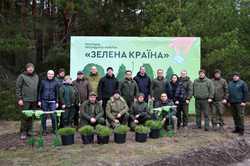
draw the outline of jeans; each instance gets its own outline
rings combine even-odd
[[[56,101],[48,101],[44,100],[43,102],[42,100],[42,110],[45,112],[51,112],[56,110]],[[47,132],[46,123],[47,118],[49,114],[43,114],[41,118],[41,121],[44,133],[45,132]],[[50,114],[51,116],[52,124],[53,132],[55,132],[56,128],[56,113],[52,113]]]

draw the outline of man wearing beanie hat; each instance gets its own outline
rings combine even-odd
[[[144,101],[144,97],[145,97],[143,93],[139,93],[138,98],[137,96],[137,100],[132,106],[130,112],[129,123],[129,125],[133,131],[135,127],[135,126],[139,124],[144,124],[147,120],[151,119],[151,117],[149,111],[148,104]]]
[[[224,106],[227,102],[228,96],[228,85],[226,80],[221,77],[221,71],[217,69],[214,72],[214,74],[212,80],[215,89],[214,94],[214,96],[212,104],[212,122],[213,128],[217,127],[219,124],[222,129],[224,123],[223,118],[224,108],[225,110]]]
[[[111,125],[111,127],[115,127],[116,125],[121,124],[127,125],[128,117],[128,112],[129,108],[128,107],[125,100],[121,97],[118,90],[116,90],[113,95],[107,103],[106,110],[106,114],[108,121],[109,125]]]
[[[34,65],[31,63],[29,63],[25,65],[26,69],[23,73],[19,75],[16,81],[16,94],[18,105],[22,110],[26,110],[35,109],[37,106],[37,96],[39,79],[37,74],[34,73]],[[30,118],[28,118],[23,115],[22,114],[20,131],[21,133],[21,139],[26,139],[28,133],[28,135],[29,135],[31,131],[32,119]]]
[[[98,85],[98,98],[101,102],[102,104],[103,110],[107,109],[106,108],[107,102],[116,90],[118,90],[119,86],[119,82],[118,81],[113,73],[113,69],[112,67],[108,67],[107,70],[107,74],[103,77],[101,79]],[[104,117],[106,118],[106,112],[104,111]]]
[[[105,120],[103,116],[104,114],[101,104],[96,100],[97,96],[95,92],[91,92],[89,95],[88,100],[83,103],[80,108],[80,124],[81,126],[90,125],[95,126],[99,124],[105,125]]]
[[[214,87],[212,81],[206,77],[206,73],[205,70],[201,69],[199,72],[199,78],[195,79],[193,85],[193,92],[195,100],[196,121],[196,126],[197,128],[201,128],[201,117],[202,113],[204,114],[205,122],[205,131],[208,131],[209,129],[209,104],[211,103],[214,96]]]
[[[239,135],[243,135],[244,133],[244,113],[246,105],[246,102],[248,98],[248,89],[247,85],[244,81],[240,79],[240,75],[238,72],[234,72],[236,73],[233,73],[233,77],[232,81],[229,82],[229,102],[232,108],[232,113],[235,126],[235,130],[232,132],[237,133],[239,133]]]

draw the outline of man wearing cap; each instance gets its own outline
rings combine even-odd
[[[107,103],[106,109],[106,113],[108,121],[108,123],[112,126],[110,127],[114,127],[119,124],[123,124],[126,125],[128,121],[128,110],[129,110],[125,100],[121,97],[118,90],[114,92],[114,94]]]
[[[151,119],[151,117],[149,111],[148,105],[144,100],[144,95],[143,93],[139,93],[138,97],[137,95],[137,100],[132,106],[129,115],[129,125],[133,131],[136,125],[140,124],[144,124],[147,120]]]
[[[121,94],[121,95],[126,101],[129,108],[130,108],[138,94],[139,90],[138,89],[137,83],[132,79],[132,72],[131,70],[127,70],[125,73],[125,78],[119,85],[119,90]]]
[[[72,80],[70,76],[69,75],[65,76],[63,84],[60,88],[59,91],[59,100],[62,105],[62,109],[66,110],[62,116],[62,127],[68,126],[73,127],[74,117],[76,113],[76,105],[80,106],[79,105],[79,97],[78,90],[74,87],[72,85]]]
[[[18,77],[16,81],[16,94],[18,106],[23,110],[27,110],[34,109],[37,107],[37,96],[39,79],[37,74],[34,73],[34,66],[32,63],[28,63],[25,67],[25,71],[21,74]],[[21,134],[20,139],[26,139],[28,133],[28,135],[29,135],[31,131],[32,124],[32,120],[33,119],[25,117],[22,113],[21,122],[20,132]]]
[[[59,90],[62,85],[63,85],[65,74],[65,70],[64,68],[60,68],[57,73],[57,77],[56,75],[55,80],[58,82]],[[63,116],[64,113],[62,113],[60,117],[60,121],[58,120],[57,122],[59,123],[60,122],[59,126],[60,128],[63,127],[63,120],[64,122],[63,118],[64,114]],[[62,108],[62,104],[59,100],[59,105],[57,109],[62,110],[60,109],[64,109]]]
[[[199,72],[199,78],[195,79],[193,85],[193,92],[195,100],[196,121],[196,126],[199,130],[201,127],[201,119],[202,113],[204,114],[205,122],[205,131],[209,131],[209,104],[213,101],[214,93],[214,87],[212,81],[206,77],[206,73],[205,70],[201,69]]]
[[[84,74],[83,71],[78,71],[77,74],[77,79],[72,82],[73,86],[77,89],[79,96],[80,100],[79,103],[81,104],[85,101],[87,100],[89,95],[92,90],[92,88],[87,78]],[[77,128],[79,125],[79,107],[80,106],[76,105],[76,111],[74,117],[74,124]]]
[[[58,71],[58,73],[56,77],[55,78],[56,81],[58,81],[60,87],[61,86],[63,85],[63,83],[65,75],[65,69],[64,68],[60,68]]]
[[[81,105],[80,110],[80,125],[83,126],[88,125],[97,126],[95,125],[99,124],[105,125],[105,120],[103,116],[104,114],[101,104],[96,100],[97,96],[95,92],[91,92],[89,96],[88,100],[87,100]]]
[[[239,135],[243,135],[244,133],[244,113],[248,96],[248,89],[247,85],[244,81],[240,79],[240,74],[237,72],[236,71],[233,75],[233,77],[232,81],[229,82],[229,102],[232,108],[232,113],[234,121],[235,127],[234,133],[239,133]]]
[[[49,70],[47,73],[47,79],[41,81],[40,88],[39,86],[38,104],[42,109],[45,112],[51,112],[55,111],[58,106],[59,97],[58,96],[59,85],[54,76],[54,72],[53,70]],[[48,133],[46,125],[47,115],[42,115],[41,123],[42,123],[43,130],[43,134],[46,135]],[[56,130],[56,113],[52,113],[51,116],[53,132],[54,134]]]
[[[212,104],[212,122],[213,128],[217,127],[218,124],[221,127],[223,127],[224,123],[223,118],[224,108],[225,110],[224,106],[227,102],[228,98],[228,85],[226,80],[221,77],[221,71],[218,69],[217,68],[214,72],[214,74],[212,80],[214,87],[214,98]]]
[[[97,70],[96,66],[92,66],[91,69],[90,74],[88,78],[90,84],[92,88],[92,91],[96,93],[97,95],[97,92],[98,84],[101,78],[100,77]]]
[[[119,83],[117,79],[116,79],[114,74],[113,73],[113,69],[112,67],[108,67],[107,70],[107,74],[103,77],[101,79],[98,85],[98,97],[99,99],[102,103],[103,110],[105,110],[106,110],[106,108],[107,102],[114,93],[116,91],[119,89]],[[104,116],[106,119],[106,115],[105,111],[104,112]]]

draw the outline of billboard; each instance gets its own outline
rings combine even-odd
[[[186,69],[190,78],[193,80],[198,76],[198,71],[200,68],[200,37],[114,37],[92,36],[71,36],[70,63],[70,75],[75,79],[77,71],[82,70],[87,75],[88,75],[92,66],[96,66],[100,75],[104,76],[107,67],[113,67],[114,73],[119,80],[124,79],[124,72],[127,70],[132,70],[134,77],[139,70],[139,66],[145,66],[147,74],[152,80],[156,75],[156,70],[160,68],[164,70],[166,78],[170,78],[173,73],[179,74],[182,69]]]

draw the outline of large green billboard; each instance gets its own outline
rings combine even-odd
[[[145,66],[147,74],[153,79],[156,75],[156,70],[160,68],[164,70],[168,79],[174,73],[179,74],[182,69],[186,69],[192,80],[197,77],[200,66],[200,38],[194,37],[115,37],[73,36],[71,37],[70,66],[70,74],[75,79],[77,71],[82,70],[88,75],[90,69],[94,64],[97,68],[100,75],[104,75],[107,67],[113,67],[114,72],[118,79],[123,79],[125,70],[132,70],[134,76],[138,71],[140,66]]]

